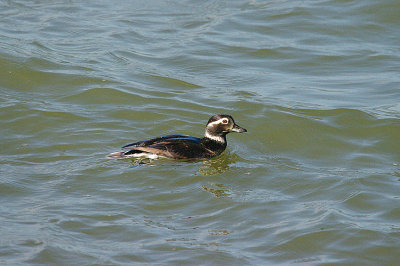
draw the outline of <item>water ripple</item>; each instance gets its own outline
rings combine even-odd
[[[68,1],[30,2],[17,0],[0,2],[0,156],[1,262],[8,264],[225,264],[233,265],[298,264],[398,264],[400,160],[399,154],[400,118],[398,61],[399,57],[399,4],[395,1],[241,1],[183,1],[75,2]],[[227,151],[217,158],[199,162],[160,160],[140,164],[131,160],[109,160],[104,157],[126,143],[173,133],[203,136],[206,121],[215,113],[231,113],[238,124],[248,129],[247,134],[229,134]]]

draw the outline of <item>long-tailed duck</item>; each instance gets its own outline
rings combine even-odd
[[[226,135],[231,132],[237,132],[242,133],[248,131],[234,123],[233,116],[218,114],[211,117],[207,123],[204,136],[202,138],[185,135],[170,135],[137,142],[123,146],[126,151],[116,152],[112,153],[107,156],[108,158],[119,159],[134,157],[141,157],[153,159],[160,157],[165,157],[175,159],[181,159],[198,160],[210,158],[220,155],[225,149],[227,145]]]

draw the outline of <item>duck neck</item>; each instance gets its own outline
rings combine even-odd
[[[226,133],[220,134],[215,134],[211,133],[207,130],[206,129],[204,136],[205,138],[213,141],[221,145],[227,146],[226,145]]]

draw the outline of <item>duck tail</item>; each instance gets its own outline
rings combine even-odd
[[[130,156],[126,156],[125,153],[126,152],[116,152],[112,153],[111,152],[108,156],[107,154],[107,158],[112,159],[123,159],[128,157]]]

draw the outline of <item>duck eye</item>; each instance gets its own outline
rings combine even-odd
[[[228,119],[223,119],[222,122],[224,124],[228,124]]]

